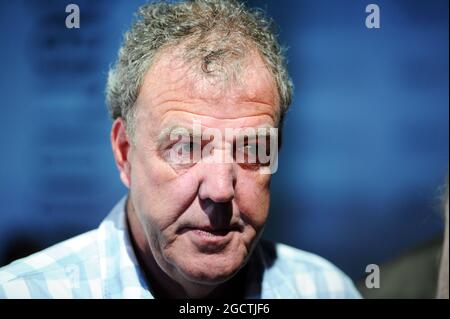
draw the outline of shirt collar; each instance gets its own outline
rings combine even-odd
[[[100,269],[104,294],[108,298],[154,298],[148,287],[144,274],[137,260],[131,241],[127,223],[125,210],[126,196],[115,205],[111,212],[101,224],[99,230]]]

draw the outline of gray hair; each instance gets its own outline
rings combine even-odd
[[[117,63],[109,71],[106,93],[106,97],[110,116],[114,119],[120,117],[124,118],[128,133],[134,135],[134,116],[133,107],[137,99],[142,82],[145,75],[155,57],[162,49],[187,42],[185,58],[190,61],[199,61],[200,69],[207,75],[218,69],[212,65],[224,66],[224,60],[234,62],[254,48],[261,55],[277,86],[280,104],[280,127],[284,116],[291,102],[293,86],[288,74],[285,61],[283,48],[279,44],[275,35],[273,21],[267,17],[260,9],[249,9],[236,0],[191,0],[186,2],[172,3],[163,2],[147,4],[139,8],[137,15],[137,19],[130,30],[125,33],[123,44],[119,51]]]

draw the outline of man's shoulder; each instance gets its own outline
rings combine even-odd
[[[265,241],[261,241],[260,248],[261,255],[266,268],[267,276],[271,278],[272,285],[288,285],[294,296],[302,298],[359,298],[360,296],[353,284],[352,280],[337,267],[329,261],[324,258],[312,253],[295,248],[284,244]]]
[[[97,234],[97,230],[93,230],[62,242],[24,258],[17,260],[6,266],[0,268],[0,298],[33,298],[35,297],[44,298],[53,296],[53,291],[58,291],[58,295],[70,297],[72,288],[78,287],[89,278],[94,278],[98,276],[99,268]]]
[[[294,266],[298,270],[305,270],[313,272],[326,272],[331,271],[342,272],[333,264],[324,258],[313,253],[302,250],[285,244],[266,241],[261,241],[261,247],[264,254],[268,259],[280,264]]]

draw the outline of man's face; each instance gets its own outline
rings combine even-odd
[[[225,129],[239,129],[277,126],[279,112],[276,85],[258,54],[253,54],[246,59],[243,69],[238,73],[239,81],[224,81],[217,77],[205,77],[196,73],[178,57],[170,53],[160,54],[146,75],[136,105],[136,128],[135,135],[128,152],[128,171],[121,177],[130,188],[130,199],[149,247],[160,268],[173,279],[210,284],[223,282],[236,273],[245,263],[260,235],[268,214],[270,175],[260,173],[254,166],[240,163],[210,162],[206,163],[201,160],[193,163],[183,164],[174,162],[170,155],[177,141],[172,141],[168,133],[173,127],[191,130],[194,122],[200,123],[201,130],[212,128],[220,130],[223,138],[222,143],[214,143],[213,156],[218,158],[231,150],[236,138],[225,138]],[[189,151],[193,145],[188,142],[184,150]]]

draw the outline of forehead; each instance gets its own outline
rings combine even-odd
[[[160,124],[172,116],[183,117],[195,116],[200,117],[208,117],[215,120],[229,120],[264,116],[271,118],[274,124],[278,121],[279,101],[277,87],[273,78],[259,54],[255,52],[250,52],[236,64],[233,64],[233,71],[228,70],[226,65],[222,66],[225,71],[221,71],[219,63],[219,70],[207,74],[202,70],[201,64],[196,62],[188,63],[178,53],[175,47],[171,50],[166,50],[157,55],[152,65],[145,75],[136,104],[138,117],[147,121],[156,121]]]

